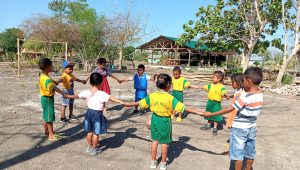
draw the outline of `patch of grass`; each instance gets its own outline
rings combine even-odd
[[[290,75],[286,74],[285,74],[282,79],[282,84],[292,84],[294,80],[294,77]]]

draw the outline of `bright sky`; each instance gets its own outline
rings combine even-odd
[[[150,32],[150,36],[146,37],[143,41],[147,41],[160,35],[172,36],[177,37],[183,32],[182,25],[191,19],[195,19],[195,14],[200,6],[201,5],[206,6],[213,1],[211,0],[134,0],[130,0],[134,2],[132,8],[135,14],[140,15],[145,17],[147,22],[147,28],[148,28],[146,32]],[[1,32],[8,28],[14,27],[18,27],[22,24],[23,20],[35,15],[42,14],[51,15],[51,12],[48,8],[48,2],[51,2],[51,0],[1,0],[0,21],[0,32]],[[125,10],[128,5],[129,0],[87,0],[88,4],[92,7],[96,9],[97,13],[103,13],[109,16],[112,14],[113,9],[117,8],[120,10]]]

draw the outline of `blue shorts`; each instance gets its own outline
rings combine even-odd
[[[135,102],[141,101],[140,100],[145,98],[146,96],[147,98],[147,90],[136,89],[135,94]]]
[[[107,131],[107,123],[106,119],[103,114],[103,112],[98,110],[88,109],[85,114],[85,118],[83,122],[83,127],[85,132],[89,133],[92,132],[92,133],[97,135],[106,133]]]
[[[256,153],[256,127],[246,128],[233,128],[235,127],[231,128],[230,137],[230,153],[229,155],[231,160],[243,160],[244,158],[245,157],[249,159],[255,159]]]
[[[61,98],[62,100],[62,104],[63,106],[67,106],[74,103],[74,99],[67,99],[63,97]],[[68,89],[70,90],[65,89],[61,90],[64,92],[62,93],[66,93],[70,95],[74,95],[74,89]]]

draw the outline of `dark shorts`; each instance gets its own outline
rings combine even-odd
[[[184,92],[180,91],[173,90],[172,92],[172,96],[176,98],[178,101],[183,103],[183,93]]]
[[[85,132],[89,133],[91,132],[97,135],[106,133],[107,131],[107,123],[106,119],[103,114],[103,112],[98,110],[88,109],[86,113],[85,114],[85,118],[83,122],[83,127]]]
[[[54,103],[54,96],[41,96],[41,104],[43,112],[43,118],[44,122],[54,122],[55,120]]]
[[[161,144],[167,144],[171,142],[172,142],[172,122],[170,117],[163,117],[159,116],[154,113],[152,114],[151,125],[151,136],[152,140],[157,141]]]

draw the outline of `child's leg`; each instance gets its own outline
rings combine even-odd
[[[245,170],[251,170],[252,168],[253,162],[254,164],[254,159],[247,159],[246,164]]]
[[[217,128],[218,124],[218,122],[216,121],[214,121],[214,128]]]
[[[151,150],[152,160],[156,160],[157,151],[158,141],[153,141],[152,144]]]
[[[242,170],[243,162],[243,160],[235,160],[235,170]]]
[[[49,133],[46,122],[43,122],[44,132],[44,134],[48,136],[49,134]]]
[[[92,139],[93,133],[91,132],[90,131],[87,135],[87,142],[88,146],[92,147]]]
[[[49,134],[48,138],[51,139],[52,139],[54,134],[53,127],[53,123],[51,122],[46,122],[46,124]]]
[[[65,118],[65,114],[66,108],[68,106],[62,106],[61,118]]]
[[[163,144],[161,145],[162,153],[162,161],[160,162],[166,162],[168,150],[168,144]]]
[[[73,103],[71,104],[69,104],[69,115],[73,115]]]
[[[92,135],[92,148],[96,148],[98,144],[99,140],[99,135],[93,134]]]

